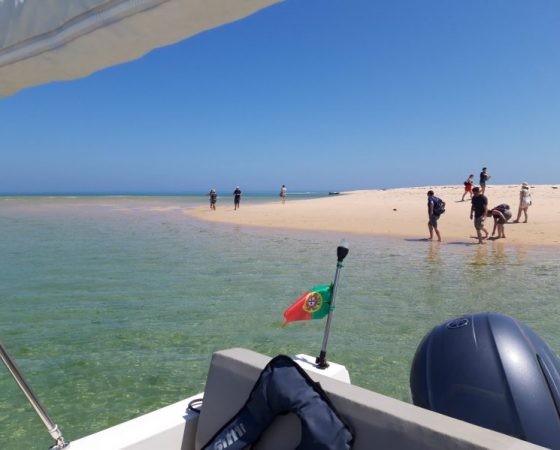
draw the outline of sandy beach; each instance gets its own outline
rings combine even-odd
[[[427,225],[427,191],[431,189],[446,202],[446,211],[439,220],[439,227],[444,243],[477,243],[473,222],[469,220],[470,202],[468,194],[461,203],[464,186],[427,186],[421,187],[378,190],[365,190],[346,192],[333,196],[317,199],[296,200],[289,197],[285,204],[278,202],[255,205],[244,205],[242,201],[240,210],[234,211],[232,201],[220,201],[216,211],[211,211],[207,206],[190,210],[186,213],[201,220],[263,227],[329,231],[366,235],[382,235],[415,239],[426,239],[429,235]],[[507,238],[489,242],[498,242],[533,245],[560,245],[560,185],[529,185],[534,204],[529,208],[529,223],[508,223],[505,230]],[[510,204],[513,214],[512,221],[516,218],[519,201],[520,185],[489,185],[486,190],[490,208],[502,203]],[[493,219],[488,217],[486,227],[491,234]]]

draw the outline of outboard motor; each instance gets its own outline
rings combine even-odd
[[[526,325],[510,317],[495,313],[480,313],[461,317],[439,325],[426,335],[418,347],[411,367],[410,384],[413,403],[418,406],[531,442],[551,449],[560,449],[560,361],[543,340]]]

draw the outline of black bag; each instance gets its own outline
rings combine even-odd
[[[433,211],[434,215],[438,215],[438,216],[444,213],[445,213],[445,203],[442,199],[435,197],[434,198],[434,204]]]
[[[344,423],[320,385],[312,380],[302,368],[290,358],[282,354],[271,360],[262,372],[246,403],[236,415],[221,428],[201,450],[242,450],[258,441],[261,435],[273,421],[277,415],[293,412],[300,418],[302,427],[302,436],[297,450],[351,450],[354,437],[349,427]]]
[[[512,215],[512,213],[508,204],[499,204],[495,209],[501,212],[505,219],[508,221],[511,219]]]

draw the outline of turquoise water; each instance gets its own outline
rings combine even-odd
[[[294,323],[281,329],[282,312],[301,294],[317,283],[330,283],[335,271],[335,249],[341,237],[349,239],[350,252],[342,272],[328,354],[329,359],[346,365],[355,384],[407,401],[410,362],[421,337],[438,323],[467,312],[496,311],[514,316],[530,325],[557,353],[560,349],[559,315],[560,265],[555,249],[514,247],[495,242],[486,247],[322,233],[309,233],[203,223],[185,216],[184,209],[207,202],[204,197],[0,197],[0,338],[67,439],[72,440],[139,415],[203,390],[211,352],[240,345],[269,355],[319,352],[325,321]],[[52,441],[3,366],[0,366],[0,440],[14,449],[46,449]],[[246,197],[243,202],[278,201],[278,197]]]

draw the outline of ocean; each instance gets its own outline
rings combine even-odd
[[[249,227],[201,222],[185,215],[185,210],[209,202],[205,196],[64,196],[0,197],[0,338],[66,439],[73,440],[179,400],[203,390],[211,354],[218,349],[245,347],[268,355],[305,353],[319,355],[325,321],[297,322],[281,328],[282,312],[313,285],[331,283],[336,267],[336,248],[341,238],[347,238],[351,249],[342,269],[327,358],[347,366],[353,383],[405,401],[410,401],[408,382],[411,361],[421,338],[437,324],[469,312],[494,311],[510,315],[530,325],[557,353],[560,349],[560,333],[558,329],[560,282],[557,249],[542,247],[520,247],[497,242],[483,246],[425,242],[418,239],[386,238]],[[11,449],[46,449],[52,440],[3,365],[0,369],[0,442],[9,443]],[[239,214],[247,203],[279,200],[277,195],[244,196]],[[218,200],[218,207],[230,207],[231,199]],[[325,195],[305,193],[300,198]]]

